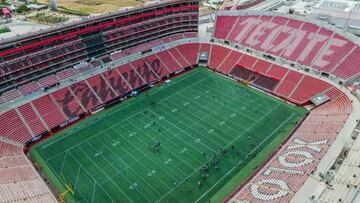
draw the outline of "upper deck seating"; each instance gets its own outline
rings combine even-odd
[[[214,35],[215,38],[226,40],[243,46],[248,47],[301,64],[305,65],[329,74],[333,74],[341,79],[346,80],[360,73],[359,67],[355,58],[359,56],[359,46],[354,44],[352,41],[329,29],[319,26],[315,24],[297,19],[293,19],[281,16],[251,15],[229,15],[223,14],[217,16],[216,21]]]

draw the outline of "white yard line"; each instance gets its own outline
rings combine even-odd
[[[63,160],[60,172],[60,174],[62,174],[63,169],[66,159],[68,152],[66,149],[65,153],[66,151],[65,156]]]
[[[171,153],[186,164],[192,169],[194,169],[191,165],[187,164],[186,160],[185,162],[181,157],[178,157],[175,153]],[[170,139],[169,139],[164,142],[166,143],[168,141],[172,140]],[[172,136],[173,134],[175,138],[176,136],[174,135],[177,135],[172,133]],[[188,143],[186,142],[185,142],[183,143]],[[115,130],[114,128],[113,130]],[[168,149],[167,147],[166,149]]]
[[[176,125],[168,121],[165,122],[169,123],[172,126],[180,131],[184,134],[188,135],[188,137],[190,137],[194,140],[198,139],[196,138],[198,137],[194,137],[182,129],[180,128]],[[215,151],[214,150],[210,148],[206,145],[204,143],[200,142],[203,146],[207,148],[211,151],[215,153],[217,152]],[[180,137],[176,135],[174,136],[178,137],[181,141],[182,139],[185,143],[189,143],[187,141]],[[204,153],[202,152],[196,148],[194,146],[193,148],[201,154]],[[150,110],[151,112],[155,114],[159,117],[160,116],[156,113]],[[191,144],[190,146],[192,146]]]
[[[249,114],[253,114],[255,117],[257,114],[247,110],[247,108],[251,107],[257,107],[256,109],[262,114],[264,114],[268,111],[265,111],[259,110],[263,108],[263,105],[259,104],[253,100],[252,101],[254,102],[250,102],[244,103],[242,102],[243,105],[247,107],[245,110],[241,110],[244,111],[245,111]],[[207,97],[209,101],[212,101],[218,103],[222,105],[222,103],[217,102],[219,101],[214,100],[209,96],[205,95],[205,97]],[[236,102],[233,102],[232,105],[240,109],[244,106],[242,106],[238,105]],[[203,91],[195,89],[194,90],[199,92],[200,94]],[[247,95],[249,95],[248,97],[251,97],[246,90]],[[216,94],[212,94],[212,96],[217,96]],[[235,100],[236,97],[232,97],[235,98],[230,100]],[[229,99],[225,100],[228,101],[229,101]],[[203,87],[206,88],[208,87]],[[241,94],[240,92],[239,94]]]
[[[246,128],[241,127],[243,126],[239,126],[239,123],[232,120],[225,116],[223,116],[220,114],[215,114],[216,112],[214,113],[214,109],[215,109],[219,110],[222,106],[223,107],[225,106],[221,104],[219,105],[214,105],[216,106],[212,109],[210,109],[204,105],[200,105],[199,103],[196,103],[197,106],[192,108],[196,108],[196,112],[201,112],[201,114],[205,115],[206,118],[208,118],[212,120],[216,123],[217,123],[222,120],[226,120],[225,121],[233,124],[234,125],[242,128],[241,130],[245,130]],[[249,120],[253,122],[255,122],[255,120],[253,120],[245,116],[244,113],[240,113],[237,111],[235,111],[236,113],[245,117]],[[246,122],[247,120],[236,118],[235,118],[237,121],[242,122]],[[191,115],[195,115],[197,114],[188,110],[184,109],[186,111]],[[223,119],[216,119],[210,116],[213,114],[217,117],[221,117]],[[238,132],[239,130],[240,129],[231,129],[235,132]],[[201,108],[206,109],[206,111],[201,110]],[[201,117],[200,120],[203,120],[204,115],[202,119]],[[198,126],[202,128],[204,127],[200,126]],[[231,111],[230,109],[227,110]],[[189,120],[191,120],[190,117]],[[198,116],[193,116],[196,117]],[[217,129],[219,129],[218,127]]]
[[[173,151],[174,150],[171,150],[165,146],[164,147],[164,143],[165,143],[171,140],[171,139],[170,135],[169,138],[163,142],[162,147],[163,148],[167,149],[168,152],[182,161],[186,164],[188,163],[182,159],[183,158],[177,156]],[[142,129],[137,127],[136,125],[132,123],[133,126],[142,131],[145,135],[154,141],[155,141],[154,139],[149,136],[148,135],[148,133]],[[172,165],[177,168],[176,169],[185,175],[187,174],[182,170],[180,169],[175,165]],[[138,138],[145,145],[146,145],[146,144],[139,136]],[[147,158],[149,158],[157,165],[161,168],[161,166],[159,165],[149,157]],[[160,157],[165,161],[166,161],[166,158],[165,160],[161,154],[160,153]],[[172,178],[178,181],[178,180],[171,175]],[[191,168],[193,167],[191,165],[187,165]]]
[[[250,120],[255,121],[255,120],[250,117],[246,116],[246,114],[252,114],[252,115],[256,116],[257,114],[247,110],[247,108],[243,109],[242,108],[245,106],[249,107],[250,105],[247,103],[242,106],[236,104],[235,97],[232,99],[226,99],[227,102],[231,105],[236,107],[237,108],[231,108],[231,107],[227,106],[225,107],[228,108],[230,111],[230,108],[232,109],[231,110],[243,115],[244,114],[245,116],[244,117]],[[208,102],[212,104],[213,103],[211,102],[216,103],[221,106],[224,106],[224,104],[213,99],[211,97],[205,96],[208,100]],[[253,104],[252,107],[257,107],[261,108],[261,105]],[[268,111],[262,111],[258,110],[262,113],[260,114],[264,114]],[[241,109],[243,110],[239,111],[235,109]],[[247,113],[245,114],[244,113],[245,111]],[[214,94],[213,96],[215,96]]]
[[[79,149],[93,164],[95,166],[103,173],[105,177],[109,179],[114,185],[114,186],[118,188],[120,192],[122,192],[126,197],[132,201],[132,199],[126,195],[126,194],[112,179],[106,174],[98,164],[94,162],[92,158],[88,156],[86,152],[84,152],[80,147]],[[76,161],[82,165],[78,160],[76,157],[71,154],[71,155]],[[99,185],[101,188],[101,184],[100,186],[95,179],[93,179],[95,183]],[[83,167],[82,168],[86,171],[86,168]],[[90,173],[87,173],[91,176],[89,177],[92,177]],[[102,156],[101,154],[100,156]]]
[[[92,178],[92,174],[91,176],[90,172],[88,172],[86,168],[83,168],[81,163],[77,160],[77,158],[72,155],[71,152],[69,153],[71,157],[73,157],[74,160],[78,163],[80,167],[84,169],[85,173],[90,177],[88,178]],[[112,200],[112,202],[116,202],[105,190],[103,190]],[[95,184],[97,184],[101,187],[97,182],[95,179],[91,179],[93,180]],[[87,199],[86,196],[82,196],[86,199]]]
[[[197,120],[196,121],[189,118],[189,117],[187,118],[193,122],[185,128],[183,129],[186,130],[192,127],[193,126],[198,124],[199,122],[200,121],[213,115],[210,113],[207,114],[201,118],[200,118]],[[184,123],[184,120],[182,120],[177,123],[177,124]],[[216,142],[213,143],[217,145],[221,148],[221,147],[223,147]],[[209,129],[206,129],[200,125],[198,127],[202,128],[207,131]],[[228,142],[228,141],[220,137],[218,137],[222,140],[226,142]],[[194,115],[196,113],[192,112],[189,112],[190,115]],[[169,115],[175,119],[177,118],[170,114],[167,115]],[[210,141],[213,142],[213,140]],[[220,128],[215,128],[218,129]],[[204,137],[206,136],[201,136]]]
[[[236,85],[231,85],[233,91],[228,91],[232,93],[237,92],[239,96],[240,95],[244,92],[245,92],[248,98],[247,100],[251,100],[251,102],[248,102],[254,106],[260,107],[264,106],[262,104],[258,104],[258,102],[253,99],[255,95],[257,97],[262,97],[263,99],[263,95],[260,95],[253,93],[250,91],[248,89],[241,86],[238,86],[241,88],[241,92],[236,90],[235,88],[235,91],[233,87],[237,87],[237,83]],[[224,94],[224,92],[220,91],[216,90],[218,89],[213,89],[213,91]],[[207,88],[213,84],[208,84],[205,86],[201,88]],[[194,88],[194,90],[201,92],[201,90]],[[253,94],[253,96],[249,94],[249,91],[252,95]],[[232,95],[236,96],[236,94],[234,94]],[[272,107],[270,106],[270,108],[274,108]],[[263,112],[261,113],[265,113],[267,112]],[[215,95],[214,95],[212,96],[217,96]],[[249,86],[248,88],[250,88]]]
[[[96,139],[103,145],[113,154],[117,157],[120,158],[117,154],[118,153],[113,152],[113,150],[109,148],[106,144],[100,141],[99,139],[95,138]],[[136,162],[140,164],[143,168],[148,169],[148,168],[143,165],[141,161],[140,161],[135,157],[128,153],[129,156],[133,158]],[[167,188],[171,188],[169,186],[156,176],[156,178],[160,180],[160,182],[166,186]],[[134,171],[136,170],[131,169],[136,175],[140,177],[140,176],[142,177],[141,175],[136,172]],[[88,143],[95,151],[96,149],[92,144]],[[117,168],[115,166],[114,169],[115,167],[118,172],[119,172]],[[103,158],[106,160],[108,159]],[[149,156],[148,158],[150,158]]]
[[[81,164],[77,173],[77,175],[75,181],[73,190],[76,191],[77,185],[78,180],[81,169]]]
[[[114,165],[113,167],[113,163],[109,162],[102,154],[100,156],[114,169],[116,170],[118,174],[122,176],[128,183],[130,186],[131,184],[131,182],[124,176],[121,173]],[[110,181],[110,182],[114,183],[114,184],[121,192],[126,194],[126,192],[121,189],[104,171],[100,169],[104,174]],[[135,175],[139,177],[144,183],[148,183],[139,175],[131,168],[128,168],[133,171]],[[97,166],[97,165],[81,148],[79,148],[91,161],[92,162]],[[137,191],[146,199],[150,202],[143,193],[139,190]],[[117,156],[116,152],[115,154],[111,149],[107,149],[109,150],[114,154]],[[96,150],[92,145],[88,143],[92,148],[96,151]],[[154,190],[157,194],[157,191],[150,186],[150,188]],[[131,198],[127,196],[130,200]],[[108,148],[106,145],[104,146]]]

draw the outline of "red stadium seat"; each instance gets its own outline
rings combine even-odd
[[[40,98],[32,102],[35,108],[38,112],[47,126],[51,129],[63,123],[67,120],[63,113],[61,109],[58,108],[52,99],[49,95]]]
[[[36,114],[31,103],[28,103],[24,105],[19,107],[18,109],[22,116],[23,117],[30,128],[34,135],[39,135],[42,133],[47,131],[47,125],[46,128],[44,124],[43,124],[41,119],[40,119],[38,114]]]
[[[28,129],[23,121],[15,109],[12,109],[0,115],[0,122],[2,123],[0,126],[0,134],[4,137],[6,138],[23,144],[33,138],[32,134]]]

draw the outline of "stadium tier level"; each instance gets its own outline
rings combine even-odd
[[[336,153],[335,144],[344,139],[344,132],[354,124],[354,106],[359,103],[339,85],[358,77],[359,71],[358,61],[353,60],[359,53],[360,47],[348,36],[344,36],[337,30],[290,17],[273,14],[262,15],[229,11],[217,13],[212,41],[204,41],[198,34],[198,2],[182,0],[162,3],[96,17],[6,41],[1,46],[0,111],[0,202],[58,202],[188,202],[283,202],[298,201],[297,192],[307,190],[309,177],[328,163],[329,155]],[[307,201],[313,191],[300,195],[303,201]]]

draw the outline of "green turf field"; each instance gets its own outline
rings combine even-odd
[[[205,202],[220,190],[228,191],[242,181],[260,162],[264,160],[289,133],[294,127],[294,123],[302,118],[306,113],[305,109],[286,104],[282,101],[213,73],[202,67],[174,78],[171,82],[152,89],[105,111],[99,113],[34,146],[30,152],[31,157],[36,161],[56,189],[60,192],[64,191],[64,182],[69,183],[75,191],[75,196],[67,195],[67,202],[180,202]],[[225,188],[227,181],[233,185]]]

